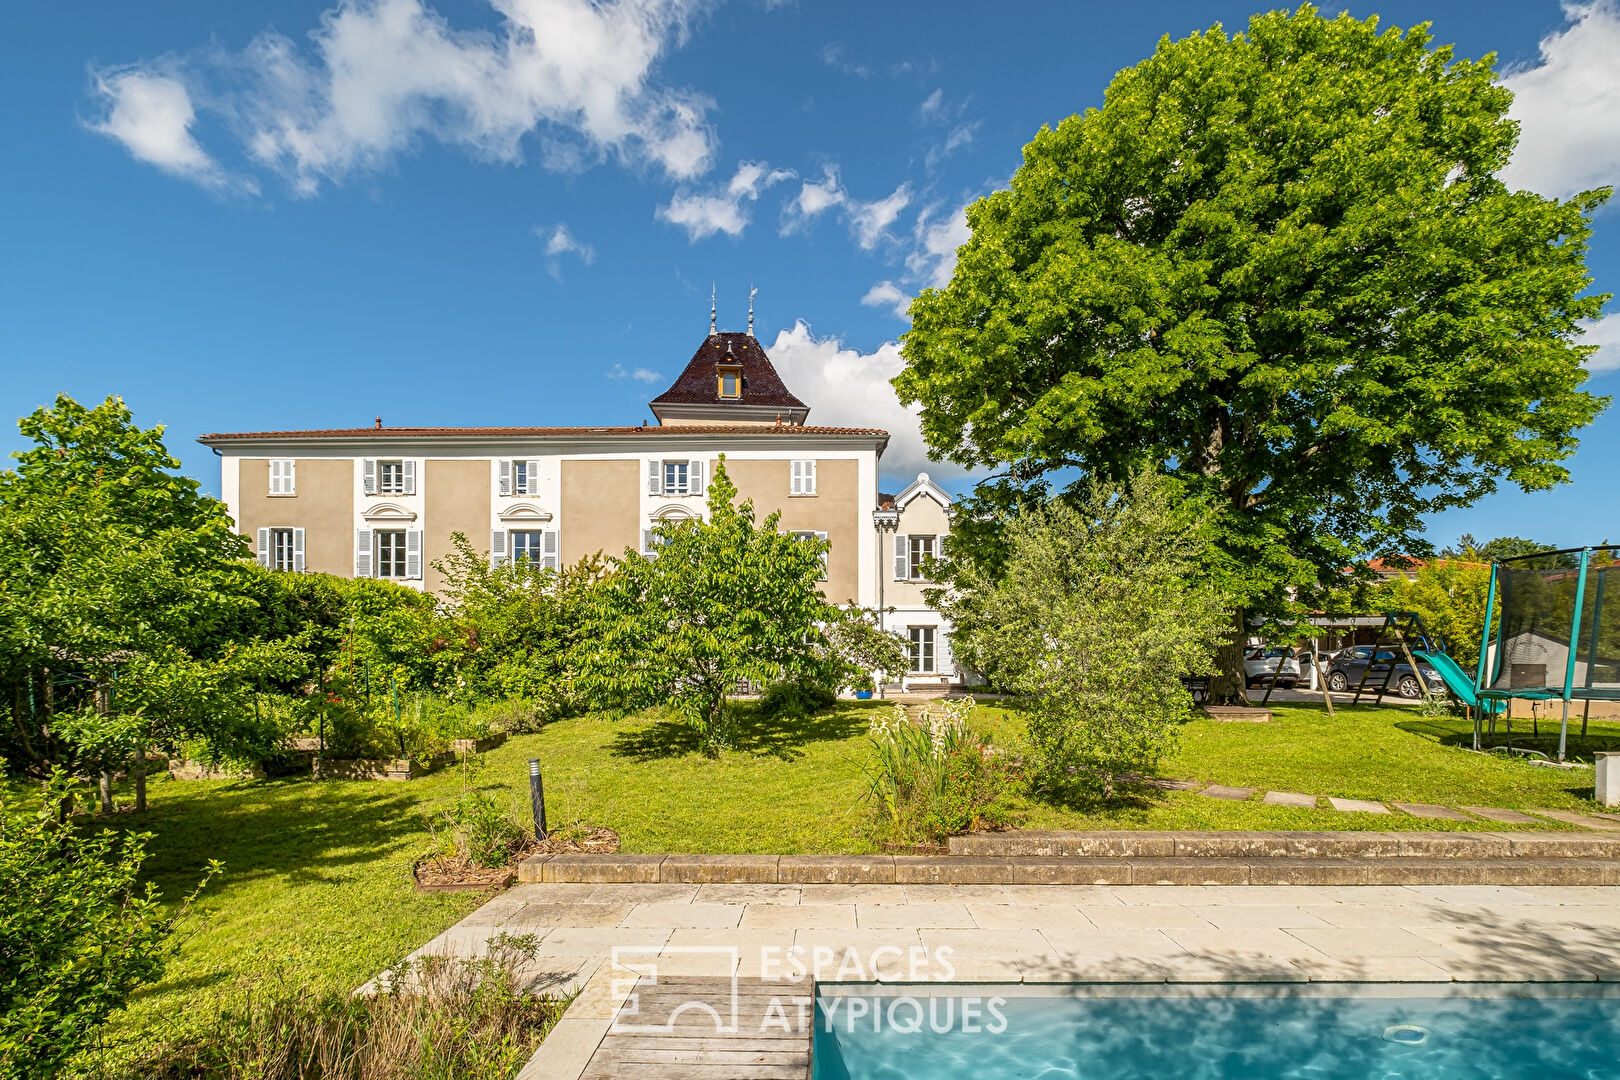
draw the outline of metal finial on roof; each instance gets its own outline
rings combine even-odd
[[[710,336],[714,336],[717,332],[717,323],[716,294],[715,285],[711,284],[711,303]]]
[[[749,296],[748,321],[748,333],[751,338],[754,334],[754,298],[757,293],[757,287],[752,287]]]

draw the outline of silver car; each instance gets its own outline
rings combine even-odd
[[[1278,688],[1288,689],[1295,687],[1301,681],[1301,668],[1291,649],[1283,647],[1257,647],[1246,651],[1244,660],[1246,683],[1251,687],[1273,681]]]

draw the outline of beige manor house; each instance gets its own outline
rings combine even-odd
[[[782,529],[828,540],[824,594],[830,601],[880,610],[883,624],[910,642],[909,687],[920,689],[963,681],[950,655],[946,621],[924,599],[923,567],[949,532],[950,497],[925,474],[893,496],[878,491],[878,464],[890,436],[880,429],[808,426],[809,407],[788,390],[753,333],[711,332],[673,385],[649,404],[657,424],[628,427],[425,428],[376,426],[371,428],[207,434],[198,439],[221,457],[221,494],[238,528],[255,545],[260,564],[279,570],[384,578],[432,591],[442,584],[432,564],[450,553],[452,533],[461,532],[481,547],[485,536],[492,563],[526,557],[557,568],[598,552],[649,551],[655,522],[703,517],[707,482],[723,453],[728,476],[761,515],[779,510]]]

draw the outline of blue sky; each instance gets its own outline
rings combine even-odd
[[[1111,74],[1150,53],[1160,35],[1182,36],[1218,21],[1237,29],[1255,7],[1225,3],[864,3],[667,0],[376,0],[239,3],[178,0],[156,5],[103,2],[10,6],[0,36],[0,131],[10,149],[0,167],[0,352],[3,413],[20,416],[63,390],[87,402],[122,393],[143,423],[165,423],[188,472],[218,487],[212,454],[192,441],[200,432],[388,424],[462,425],[636,423],[706,333],[711,282],[718,287],[721,328],[743,329],[750,286],[758,286],[758,334],[818,422],[877,424],[895,431],[884,480],[894,487],[923,467],[959,486],[960,472],[924,461],[914,422],[889,391],[905,297],[948,277],[966,203],[1006,182],[1036,128],[1100,102]],[[1526,132],[1512,181],[1553,195],[1615,180],[1620,168],[1620,18],[1611,1],[1566,9],[1553,2],[1401,2],[1349,9],[1401,27],[1425,19],[1465,57],[1498,52]],[[1537,495],[1505,493],[1434,522],[1432,536],[1524,534],[1566,545],[1619,537],[1620,409],[1588,429],[1568,487]],[[1600,214],[1590,263],[1598,291],[1620,291],[1620,209]],[[1609,345],[1594,363],[1594,391],[1620,393],[1620,318],[1593,328]]]

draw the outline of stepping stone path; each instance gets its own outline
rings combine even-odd
[[[1500,808],[1465,806],[1461,809],[1478,817],[1504,824],[1537,824],[1537,819],[1518,811]]]
[[[1392,802],[1387,806],[1378,801],[1327,796],[1327,801],[1334,811],[1389,815],[1391,806],[1405,814],[1422,819],[1464,822],[1480,819],[1511,825],[1539,824],[1539,819],[1548,819],[1598,831],[1620,831],[1620,814],[1597,812],[1586,814],[1570,811],[1547,809],[1533,809],[1526,813],[1504,808],[1466,806],[1459,809],[1427,804]],[[1230,801],[1248,801],[1257,789],[1213,784],[1206,786],[1199,781],[1156,778],[1139,778],[1139,782],[1163,790],[1193,791],[1202,796]],[[1319,808],[1320,796],[1284,791],[1266,791],[1259,801],[1269,805],[1313,809]]]
[[[1457,821],[1470,821],[1470,815],[1441,806],[1392,802],[1391,806],[1405,813],[1418,818]]]
[[[1391,811],[1381,803],[1367,800],[1329,797],[1328,800],[1333,809],[1345,812],[1358,812],[1380,814],[1387,814]]]
[[[1318,805],[1318,796],[1280,791],[1269,791],[1263,797],[1262,802],[1273,805],[1315,809]]]
[[[1254,793],[1256,789],[1250,788],[1227,787],[1219,785],[1211,785],[1198,793],[1204,796],[1234,801],[1243,801],[1249,799]]]

